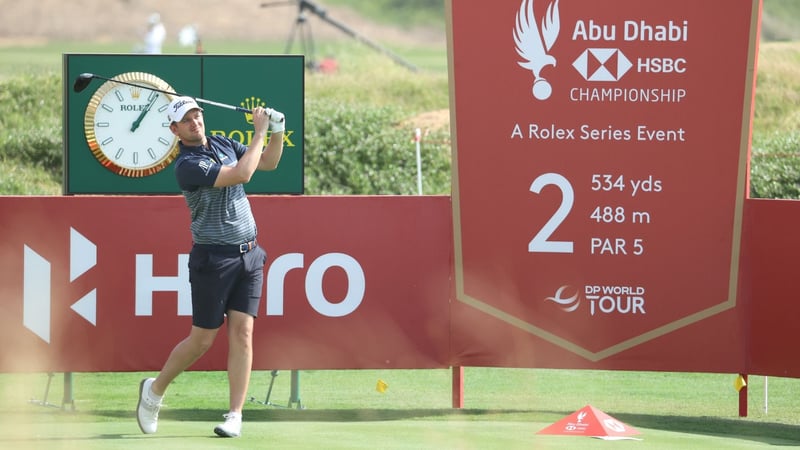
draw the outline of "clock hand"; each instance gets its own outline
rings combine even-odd
[[[131,132],[134,132],[140,125],[144,117],[148,113],[158,96],[159,95],[154,95],[135,121],[133,123],[131,128]]]

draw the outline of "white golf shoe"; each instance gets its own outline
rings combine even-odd
[[[231,412],[223,415],[225,422],[216,426],[213,432],[222,437],[237,437],[241,435],[242,417],[241,413]]]
[[[161,405],[161,399],[155,400],[151,390],[151,386],[155,379],[153,378],[146,378],[140,382],[139,399],[137,407],[137,422],[142,432],[146,434],[151,434],[157,432],[158,416]]]

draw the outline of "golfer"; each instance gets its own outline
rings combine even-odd
[[[242,416],[251,371],[253,325],[260,303],[266,254],[257,242],[257,228],[243,185],[249,181],[256,170],[274,170],[282,157],[284,122],[282,113],[257,106],[253,111],[254,134],[248,146],[222,136],[206,136],[202,109],[191,97],[176,97],[170,104],[166,114],[172,131],[179,139],[180,152],[175,163],[175,174],[190,211],[193,244],[188,262],[192,297],[192,325],[189,335],[175,346],[157,377],[144,379],[140,382],[137,421],[143,433],[155,433],[162,399],[170,383],[209,350],[227,315],[228,352],[227,367],[229,386],[229,410],[223,423],[215,427],[214,432],[222,437],[237,437],[241,434]],[[268,127],[273,132],[264,148]]]

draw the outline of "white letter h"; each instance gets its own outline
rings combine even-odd
[[[153,292],[158,291],[176,291],[178,300],[177,311],[178,316],[188,316],[192,314],[191,293],[189,279],[188,264],[189,254],[178,254],[178,276],[153,276],[153,254],[136,254],[135,292],[135,316],[152,316]]]

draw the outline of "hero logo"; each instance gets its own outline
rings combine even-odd
[[[343,253],[327,253],[313,260],[306,271],[305,282],[306,298],[313,309],[322,315],[329,317],[342,317],[354,312],[363,301],[366,288],[364,269],[355,258]],[[51,286],[52,274],[51,263],[28,246],[24,244],[23,269],[23,325],[44,341],[50,344],[50,330],[52,291]],[[188,316],[192,313],[187,254],[177,254],[177,276],[156,276],[153,272],[153,254],[137,254],[135,280],[135,316],[152,316],[154,292],[177,292],[177,316]],[[266,316],[283,316],[285,279],[290,270],[305,268],[305,256],[301,253],[289,253],[276,258],[267,269]],[[74,228],[70,228],[70,283],[95,266],[97,261],[97,246]],[[323,278],[329,269],[338,268],[344,271],[347,279],[347,291],[343,299],[331,302],[325,295],[323,288]],[[97,289],[95,288],[71,305],[71,309],[93,325],[97,326]]]
[[[51,263],[28,246],[24,244],[23,269],[23,325],[47,343],[50,343],[51,293]],[[96,265],[96,258],[97,254],[96,245],[90,241],[73,228],[70,228],[70,283]],[[71,305],[71,309],[96,327],[96,289],[93,290]]]
[[[608,286],[586,285],[584,289],[584,298],[588,303],[590,315],[603,314],[620,314],[627,315],[646,314],[645,305],[645,289],[641,287],[619,286]],[[556,303],[563,311],[570,313],[575,312],[580,306],[582,302],[579,290],[574,290],[574,295],[566,297],[565,292],[570,293],[570,285],[559,287],[554,296],[546,297],[545,301]]]
[[[305,291],[307,300],[314,310],[327,317],[341,317],[350,314],[359,307],[364,298],[366,282],[362,266],[351,256],[341,253],[328,253],[317,258],[309,265],[305,279]],[[192,313],[188,266],[188,255],[184,254],[178,255],[178,276],[153,276],[153,254],[136,254],[135,316],[151,316],[153,312],[153,292],[176,291],[178,295],[177,315],[186,317]],[[266,316],[283,316],[285,278],[290,270],[305,268],[304,255],[300,253],[289,253],[278,257],[268,267],[266,277]],[[342,269],[347,277],[348,289],[344,299],[334,302],[326,298],[323,289],[323,278],[327,271],[336,267]]]

